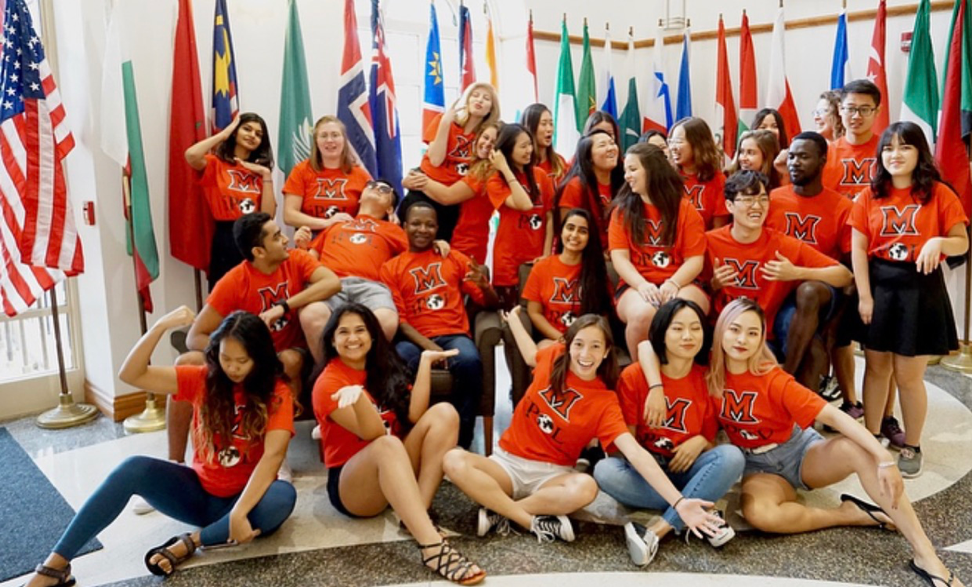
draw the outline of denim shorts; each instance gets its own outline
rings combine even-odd
[[[802,467],[805,456],[810,447],[825,439],[813,428],[801,429],[795,425],[793,432],[789,440],[773,449],[761,454],[753,454],[743,450],[746,461],[743,478],[756,473],[766,473],[781,476],[794,487],[798,489],[811,490],[802,480]]]

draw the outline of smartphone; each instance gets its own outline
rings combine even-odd
[[[217,550],[225,548],[230,547],[238,546],[238,542],[231,540],[224,543],[217,544],[213,545],[202,545],[201,549],[205,551]]]

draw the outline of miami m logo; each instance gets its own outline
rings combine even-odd
[[[415,282],[415,294],[422,294],[447,285],[441,275],[441,262],[433,263],[426,267],[419,267],[408,270]]]
[[[841,181],[841,185],[861,185],[869,183],[873,175],[873,170],[876,163],[876,158],[870,157],[858,161],[854,159],[842,159],[841,163],[843,167],[843,175]]]
[[[812,215],[808,215],[804,217],[794,212],[785,212],[786,224],[785,233],[797,239],[809,244],[817,244],[816,233],[817,226],[821,219],[820,217]]]
[[[289,296],[287,288],[288,283],[286,281],[277,284],[276,286],[268,286],[260,288],[258,292],[261,299],[261,311],[267,311],[276,301],[286,300]]]
[[[678,398],[673,402],[666,397],[667,411],[666,417],[662,424],[663,428],[682,433],[688,432],[685,425],[685,415],[692,402],[683,398]]]
[[[920,208],[917,204],[906,205],[902,211],[893,206],[885,206],[880,208],[882,213],[883,221],[881,232],[881,236],[889,237],[902,236],[911,236],[919,234],[915,224],[915,217]]]
[[[732,389],[726,389],[723,396],[721,419],[728,420],[741,424],[756,424],[760,422],[753,414],[753,408],[757,395],[755,391],[746,391],[739,393]]]
[[[684,188],[686,196],[696,209],[700,211],[703,210],[703,203],[702,198],[705,187],[704,185],[695,185],[690,187],[686,185]]]
[[[453,150],[447,156],[457,159],[467,160],[471,158],[471,149],[472,143],[469,139],[462,135],[456,135],[456,144]]]
[[[347,200],[345,192],[345,186],[347,182],[347,178],[337,178],[333,179],[319,178],[317,180],[318,185],[317,192],[312,197],[331,200]]]
[[[547,405],[566,421],[569,422],[569,413],[572,407],[577,401],[583,397],[580,393],[571,388],[562,390],[560,394],[554,394],[552,386],[541,391],[539,395],[543,398]]]
[[[732,267],[737,274],[735,286],[744,289],[758,289],[758,285],[756,279],[756,271],[760,262],[753,260],[748,260],[741,262],[737,259],[725,258],[724,262]]]
[[[580,294],[578,284],[578,280],[569,280],[559,277],[553,277],[554,287],[554,291],[549,301],[552,303],[557,303],[572,304],[580,302]]]
[[[661,234],[663,226],[663,221],[656,221],[649,219],[645,219],[645,232],[646,244],[655,247],[662,246],[661,238]]]
[[[354,219],[354,220],[344,223],[344,229],[359,232],[377,232],[378,224],[376,221],[367,219],[363,220]]]
[[[226,171],[230,178],[230,182],[227,189],[247,193],[260,194],[260,189],[256,186],[257,176],[250,173],[242,172],[238,170],[228,169]]]

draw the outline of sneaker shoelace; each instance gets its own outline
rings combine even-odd
[[[911,460],[915,459],[917,453],[909,447],[905,447],[900,450],[900,455],[902,459],[907,460]]]
[[[539,542],[553,542],[556,538],[558,532],[560,528],[560,522],[555,518],[535,517],[531,525],[531,530],[537,537]]]

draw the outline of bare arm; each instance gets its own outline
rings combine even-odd
[[[384,435],[386,431],[383,421],[376,407],[365,393],[362,393],[352,405],[334,410],[329,417],[336,423],[354,434],[363,440],[369,441]]]
[[[777,251],[775,260],[764,263],[759,270],[766,279],[772,281],[803,281],[814,280],[823,282],[836,288],[841,288],[851,284],[854,275],[845,267],[839,263],[825,267],[808,267],[796,266],[787,258]]]
[[[187,346],[190,350],[203,351],[208,347],[210,340],[210,335],[219,325],[225,316],[220,315],[211,305],[206,304],[193,322],[188,332],[186,342]]]
[[[647,281],[634,266],[630,259],[630,251],[625,249],[612,249],[610,253],[611,260],[615,270],[624,282],[636,290],[642,285],[648,283]]]
[[[529,300],[527,304],[527,313],[534,327],[545,337],[552,340],[559,340],[563,335],[550,323],[544,315],[542,305],[538,302]]]
[[[411,342],[423,350],[433,350],[442,351],[441,347],[431,340],[423,335],[412,326],[405,322],[400,322],[399,329],[402,335]]]
[[[181,306],[158,320],[137,342],[126,358],[119,372],[119,379],[126,383],[139,388],[158,393],[173,394],[178,391],[178,382],[175,368],[171,366],[153,366],[149,364],[151,356],[163,334],[169,329],[182,327],[191,323],[194,317],[193,312],[185,306]]]
[[[532,209],[534,204],[529,195],[517,179],[501,151],[497,150],[493,150],[490,157],[491,163],[496,170],[504,179],[510,188],[511,193],[504,202],[504,205],[513,209],[520,211],[527,211]]]
[[[299,195],[284,193],[284,203],[283,218],[285,223],[289,226],[296,228],[303,226],[307,226],[313,230],[322,230],[328,227],[327,220],[307,214],[301,211],[301,206],[303,201],[303,197]]]
[[[501,315],[508,325],[525,363],[532,368],[536,366],[536,356],[538,351],[538,347],[524,327],[521,321],[520,314],[522,308],[518,303],[514,308],[507,313],[503,312]]]
[[[247,518],[248,515],[264,496],[272,483],[276,480],[277,472],[285,458],[291,435],[290,430],[271,430],[266,433],[264,441],[264,453],[251,475],[242,493],[230,513],[230,529],[229,538],[240,543],[244,543],[259,535],[259,531],[253,531]]]
[[[231,136],[239,124],[239,117],[237,116],[230,124],[221,131],[194,144],[185,151],[185,157],[189,165],[194,169],[201,172],[207,165],[205,157],[211,150]]]
[[[411,391],[409,410],[409,419],[414,425],[428,409],[431,389],[431,371],[433,363],[458,355],[458,348],[447,351],[426,350],[422,352],[414,384]]]
[[[440,167],[445,160],[447,151],[450,128],[456,116],[455,104],[444,112],[440,120],[435,137],[431,143],[429,143],[426,153],[431,164],[435,167]]]

